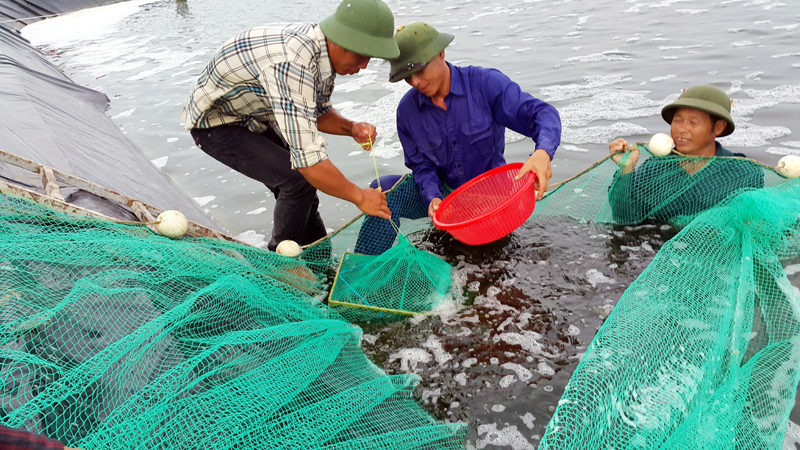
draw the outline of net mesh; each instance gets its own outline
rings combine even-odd
[[[638,145],[640,160],[629,152],[618,163],[609,158],[557,188],[538,205],[533,217],[570,217],[574,219],[622,225],[654,220],[684,227],[659,253],[637,280],[631,284],[590,345],[571,378],[545,433],[539,449],[618,448],[749,448],[780,448],[797,388],[800,357],[800,305],[797,291],[789,282],[783,267],[800,258],[800,180],[786,180],[766,166],[741,158],[713,158],[653,157],[644,145]]]
[[[420,449],[463,448],[464,425],[437,423],[411,397],[418,378],[410,375],[388,376],[366,358],[360,349],[361,330],[315,299],[325,295],[321,284],[303,262],[234,243],[205,239],[168,240],[143,228],[63,215],[24,200],[0,194],[0,423],[57,438],[70,446],[94,449],[159,448],[318,448],[341,449],[386,448]]]
[[[450,264],[429,253],[416,249],[404,236],[399,235],[400,243],[378,256],[347,253],[342,257],[341,264],[329,298],[329,305],[335,308],[345,318],[354,322],[370,322],[400,320],[403,316],[430,311],[446,299],[452,281]],[[401,285],[402,289],[393,289],[397,285]]]
[[[405,237],[432,228],[412,178],[407,176],[387,195],[399,235],[362,216],[306,249],[297,261],[241,245],[206,239],[167,240],[142,228],[62,215],[26,201],[0,195],[0,348],[1,424],[33,430],[85,448],[184,448],[213,447],[446,449],[464,447],[464,425],[437,423],[417,405],[411,394],[417,380],[414,376],[387,376],[360,352],[360,329],[346,322],[397,320],[396,313],[339,305],[328,309],[320,299],[418,312],[432,309],[449,296],[450,268],[438,258],[414,248]],[[616,162],[608,158],[556,188],[539,202],[531,220],[600,222],[621,225],[650,220],[669,222],[683,227],[625,293],[583,356],[548,426],[539,448],[778,448],[782,439],[797,387],[800,352],[800,305],[797,291],[788,281],[785,268],[800,261],[800,180],[786,180],[766,166],[742,158],[657,158],[642,145]]]

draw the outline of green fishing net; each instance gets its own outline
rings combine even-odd
[[[328,294],[305,263],[249,247],[210,239],[169,240],[143,228],[94,219],[70,217],[24,200],[0,194],[0,424],[41,433],[75,447],[91,449],[233,449],[256,448],[285,449],[462,449],[466,431],[462,424],[438,424],[411,397],[418,378],[412,375],[388,376],[368,360],[359,348],[361,331],[318,300]]]
[[[446,299],[451,283],[451,268],[449,264],[428,252],[417,250],[403,235],[399,235],[400,243],[381,254],[375,256],[350,253],[343,255],[336,279],[329,298],[329,305],[333,307],[344,317],[353,322],[378,321],[389,321],[401,319],[406,315],[430,311]]]
[[[631,174],[625,174],[609,159],[560,186],[538,206],[534,216],[568,216],[579,220],[626,224],[652,219],[677,223],[685,228],[664,246],[640,277],[630,285],[592,342],[570,380],[538,449],[701,449],[775,449],[781,446],[800,377],[800,308],[797,290],[789,283],[784,267],[800,258],[800,180],[786,180],[767,167],[742,158],[648,158],[646,147],[638,146],[645,157]],[[767,189],[756,189],[761,179]]]
[[[674,155],[658,157],[652,155],[645,144],[637,144],[639,158],[632,173],[624,174],[620,167],[631,161],[632,153],[628,151],[617,165],[609,156],[572,179],[553,188],[536,206],[533,217],[567,217],[581,221],[623,225],[639,224],[647,219],[683,227],[700,213],[718,204],[741,189],[755,189],[779,185],[787,180],[771,168],[755,161],[737,157],[721,157],[691,158]]]
[[[427,213],[427,205],[422,204],[418,189],[412,176],[406,175],[386,194],[392,213],[392,221],[361,215],[331,235],[305,249],[301,257],[316,274],[333,285],[329,298],[331,306],[347,319],[358,323],[400,320],[409,315],[431,311],[447,299],[451,280],[451,266],[432,254],[416,248],[406,237],[411,234],[432,229],[432,222]],[[443,185],[442,190],[446,194],[452,191]]]

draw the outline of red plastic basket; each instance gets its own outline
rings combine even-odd
[[[534,186],[535,175],[532,171],[519,180],[513,180],[524,163],[512,163],[491,170],[474,178],[454,191],[443,200],[433,218],[433,223],[437,228],[448,231],[456,239],[468,245],[480,245],[492,242],[509,234],[519,227],[529,218],[535,207],[536,193]]]

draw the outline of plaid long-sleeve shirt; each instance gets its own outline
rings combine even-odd
[[[202,72],[181,115],[187,130],[208,128],[225,124],[239,124],[259,133],[271,126],[289,146],[292,168],[306,168],[327,159],[327,145],[317,129],[317,118],[331,110],[330,97],[334,87],[335,75],[328,51],[327,42],[318,24],[296,23],[252,28],[230,39],[217,51]]]
[[[61,442],[44,436],[19,429],[14,429],[0,424],[0,449],[7,450],[63,450],[64,446]]]

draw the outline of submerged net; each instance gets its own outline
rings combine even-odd
[[[540,445],[539,449],[590,448],[645,448],[676,449],[697,448],[780,449],[800,375],[800,307],[797,290],[789,283],[783,266],[800,258],[800,179],[770,189],[742,192],[696,218],[664,247],[639,278],[631,284],[583,356],[562,397]]]
[[[344,317],[352,322],[383,321],[399,320],[405,316],[429,311],[446,299],[452,281],[450,264],[429,253],[416,249],[404,236],[399,235],[400,243],[380,255],[367,255],[347,253],[343,256],[329,299],[329,305],[335,309]],[[401,280],[402,289],[393,289],[394,284],[385,280]]]
[[[319,301],[325,294],[304,263],[249,247],[210,239],[168,240],[145,229],[100,220],[68,217],[24,200],[0,195],[0,424],[45,434],[70,446],[94,449],[157,448],[320,448],[339,449],[388,448],[421,449],[462,448],[464,439],[464,425],[436,423],[411,397],[418,378],[412,375],[387,376],[364,356],[359,347],[361,332]]]
[[[404,176],[386,195],[392,214],[392,221],[362,215],[324,239],[312,245],[304,251],[301,257],[320,277],[326,278],[333,287],[329,298],[332,306],[347,319],[358,323],[400,320],[406,316],[431,311],[447,299],[451,280],[451,266],[436,256],[416,248],[406,239],[405,235],[432,228],[432,223],[427,214],[427,205],[423,205],[416,185],[412,176]],[[442,191],[446,193],[450,190],[442,186]]]

